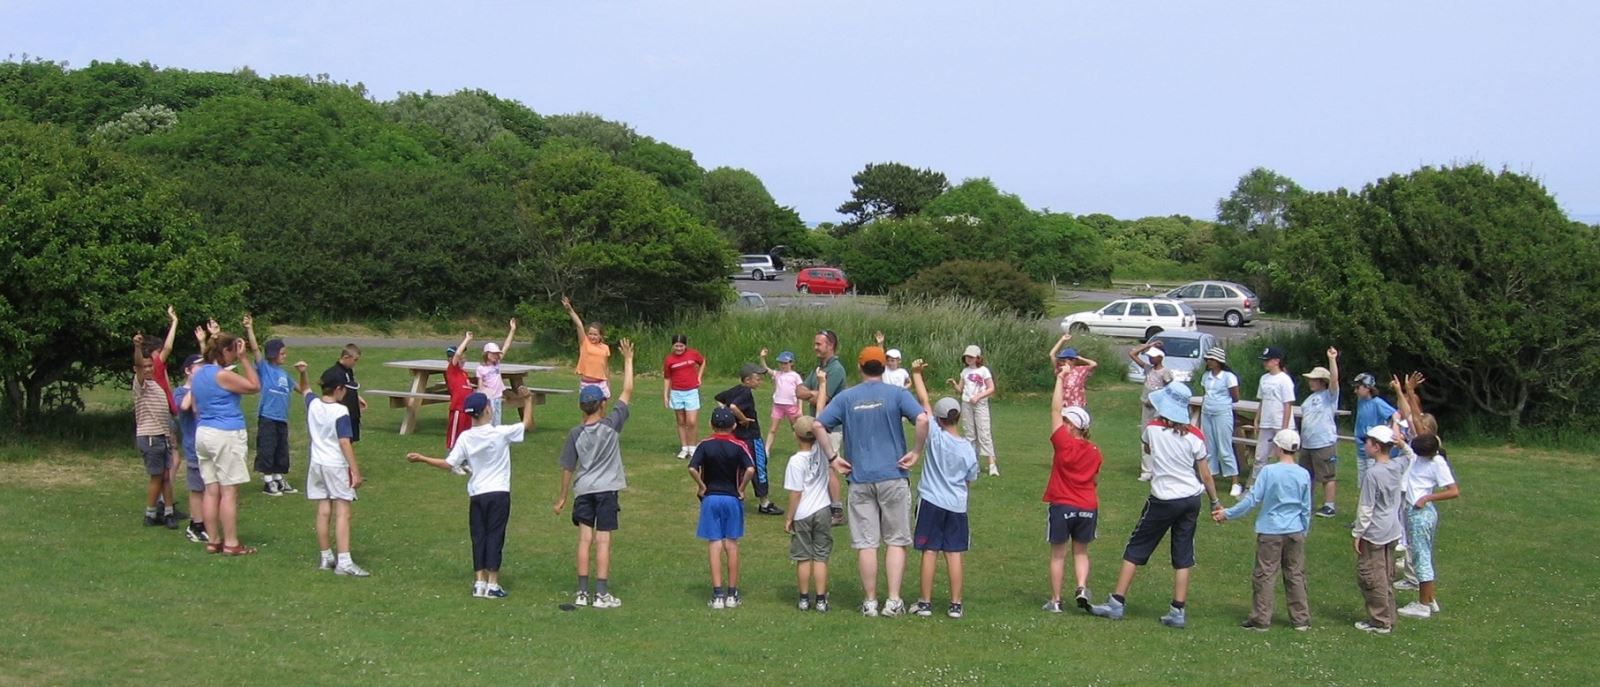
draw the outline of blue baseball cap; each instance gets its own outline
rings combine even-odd
[[[585,404],[594,403],[602,401],[606,399],[605,391],[598,386],[584,386],[581,390],[579,396],[579,404]]]
[[[780,363],[791,363],[795,361],[795,354],[790,351],[783,351],[778,354],[776,361]]]
[[[464,401],[463,410],[469,415],[475,417],[479,417],[489,405],[489,400],[487,396],[479,391],[468,395]]]
[[[1076,359],[1078,356],[1076,349],[1070,347],[1058,352],[1058,358],[1063,359]]]
[[[453,359],[456,355],[457,349],[455,346],[450,346],[445,348],[445,354],[447,358]]]
[[[202,356],[195,354],[190,354],[183,359],[181,367],[178,369],[186,371],[195,364],[201,362]]]
[[[1276,359],[1281,361],[1285,357],[1283,352],[1280,348],[1274,347],[1269,347],[1264,350],[1260,356],[1260,359],[1264,361],[1267,360]]]
[[[713,428],[731,428],[736,425],[737,420],[732,411],[724,407],[718,407],[712,411],[710,423]]]

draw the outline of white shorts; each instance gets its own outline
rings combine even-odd
[[[248,451],[246,430],[223,430],[210,427],[198,427],[196,435],[196,452],[203,481],[208,485],[213,484],[231,486],[250,482],[250,477],[246,468],[245,459]]]
[[[311,463],[309,467],[305,490],[308,500],[320,501],[327,500],[353,501],[357,499],[356,491],[352,486],[350,472],[348,467],[337,468]]]

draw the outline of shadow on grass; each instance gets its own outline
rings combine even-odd
[[[39,419],[25,431],[10,429],[0,430],[0,461],[15,461],[67,455],[106,457],[121,449],[132,450],[132,432],[133,422],[131,413],[125,412],[90,412],[48,415]]]

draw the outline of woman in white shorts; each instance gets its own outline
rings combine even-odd
[[[206,364],[194,373],[191,384],[194,410],[197,416],[196,449],[201,475],[205,483],[203,520],[208,526],[207,552],[238,556],[253,554],[257,549],[240,544],[237,531],[237,504],[238,486],[251,480],[245,461],[248,451],[246,421],[240,406],[240,395],[259,393],[260,384],[253,364],[238,365],[243,374],[227,369],[240,359],[246,351],[246,341],[230,334],[222,333],[213,338],[204,354]]]

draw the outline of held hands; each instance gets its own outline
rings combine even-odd
[[[909,451],[897,461],[897,466],[902,469],[909,469],[915,465],[920,457],[917,451]]]
[[[847,475],[852,471],[852,465],[841,456],[835,456],[830,463],[833,468],[838,474]]]
[[[1211,517],[1215,523],[1220,524],[1227,522],[1227,519],[1222,508],[1218,506],[1212,510]]]

